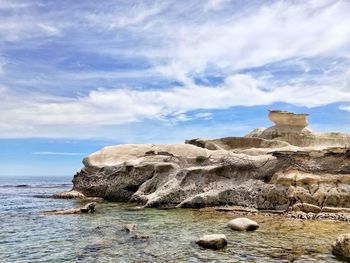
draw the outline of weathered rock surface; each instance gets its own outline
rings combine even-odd
[[[338,257],[347,261],[348,262],[350,262],[350,234],[343,234],[338,237],[332,246],[332,253]]]
[[[253,231],[259,228],[259,227],[258,223],[254,221],[247,218],[237,218],[228,222],[228,228],[229,226],[232,230],[239,231]]]
[[[202,247],[206,248],[215,249],[221,249],[227,246],[227,240],[225,235],[221,234],[213,234],[209,235],[205,235],[199,238],[195,243]]]
[[[274,117],[270,117],[276,124],[272,129],[277,129],[277,134],[266,133],[266,129],[254,131],[250,137],[232,137],[213,140],[196,139],[187,141],[187,144],[162,145],[146,144],[142,145],[132,144],[106,147],[84,159],[84,168],[73,177],[73,190],[82,194],[86,197],[101,197],[109,200],[138,202],[146,207],[192,207],[199,208],[209,206],[239,206],[251,209],[317,213],[331,211],[343,212],[350,208],[350,150],[346,148],[350,138],[348,134],[336,135],[332,133],[324,134],[320,137],[307,129],[306,115],[298,116],[283,112],[273,112]],[[328,139],[319,144],[320,140],[327,137]],[[336,144],[343,147],[329,147]]]

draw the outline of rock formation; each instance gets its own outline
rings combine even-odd
[[[101,197],[109,200],[138,202],[146,207],[198,207],[231,205],[247,207],[260,210],[270,210],[316,212],[343,211],[350,208],[350,152],[347,148],[350,144],[350,135],[343,133],[316,133],[307,128],[307,114],[295,114],[282,111],[270,111],[269,116],[275,125],[266,129],[258,129],[243,137],[230,137],[210,140],[202,139],[187,140],[185,144],[163,145],[146,144],[142,145],[122,145],[106,147],[85,158],[83,162],[85,167],[74,176],[73,189],[87,197]]]

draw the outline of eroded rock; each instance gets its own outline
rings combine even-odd
[[[288,120],[274,119],[276,125],[267,129],[261,129],[244,138],[232,137],[211,140],[197,139],[187,141],[188,144],[160,145],[149,144],[139,145],[122,145],[106,147],[84,159],[84,168],[74,176],[73,189],[67,196],[72,196],[77,192],[86,197],[98,197],[110,200],[138,203],[144,207],[184,207],[201,208],[211,206],[236,206],[247,207],[261,211],[291,211],[317,214],[321,211],[345,211],[350,208],[350,150],[343,147],[350,144],[350,138],[348,134],[329,133],[320,135],[312,132],[305,126],[306,116],[297,116],[282,112],[283,118],[291,118]],[[326,148],[337,144],[337,147]]]

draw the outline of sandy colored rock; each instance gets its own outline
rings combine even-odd
[[[338,257],[347,261],[350,262],[350,234],[343,234],[338,237],[332,246],[332,253]]]
[[[98,197],[113,201],[134,202],[145,207],[184,207],[201,208],[211,206],[236,206],[247,207],[261,211],[285,211],[291,209],[316,213],[324,207],[332,207],[342,209],[350,209],[350,149],[343,147],[350,145],[349,134],[333,133],[314,133],[306,127],[306,117],[284,112],[272,113],[276,116],[272,118],[276,125],[269,128],[256,130],[247,137],[231,137],[216,139],[197,139],[189,140],[184,144],[129,144],[106,147],[92,154],[84,159],[84,168],[73,177],[73,191],[68,196],[72,193],[80,193],[86,197]]]
[[[228,228],[229,226],[232,230],[239,231],[253,231],[259,228],[259,227],[258,223],[254,221],[247,218],[237,218],[228,222]]]
[[[227,240],[225,235],[221,234],[213,234],[209,235],[205,235],[199,238],[195,243],[200,246],[205,248],[216,249],[221,249],[227,246]]]

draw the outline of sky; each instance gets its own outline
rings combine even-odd
[[[309,114],[310,127],[317,131],[350,131],[350,1],[320,0],[263,1],[213,0],[113,0],[109,1],[81,0],[0,0],[0,176],[38,175],[42,176],[61,175],[72,175],[82,167],[81,159],[104,146],[125,143],[180,143],[192,138],[214,138],[228,136],[242,136],[257,127],[271,126],[266,109],[277,109]]]

